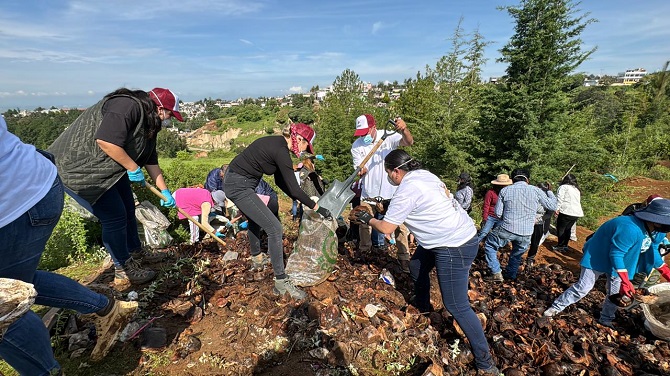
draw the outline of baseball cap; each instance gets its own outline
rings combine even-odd
[[[309,153],[314,154],[313,149],[313,142],[315,138],[315,132],[312,127],[306,124],[302,123],[294,123],[292,128],[297,135],[299,135],[308,141],[308,149]]]
[[[149,93],[150,97],[154,102],[157,106],[165,108],[171,111],[174,117],[181,122],[185,121],[184,120],[179,111],[179,103],[178,96],[168,89],[162,88],[153,88]]]
[[[353,136],[362,136],[367,135],[369,128],[375,128],[375,121],[374,117],[370,114],[364,114],[356,118],[356,130]]]

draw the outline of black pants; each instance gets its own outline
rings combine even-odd
[[[282,239],[283,231],[280,221],[274,214],[271,209],[267,207],[256,193],[255,189],[258,184],[258,179],[250,179],[236,173],[229,169],[226,173],[224,179],[224,190],[227,196],[248,219],[248,234],[252,256],[258,255],[261,251],[260,244],[261,229],[267,233],[268,239],[268,251],[273,268],[273,271],[277,279],[285,278],[284,259]]]
[[[571,216],[559,213],[556,224],[557,230],[558,243],[557,245],[561,247],[567,247],[570,239],[571,231],[572,226],[577,222],[578,217]]]
[[[541,238],[542,240],[543,235],[549,231],[551,220],[551,216],[546,216],[541,223],[534,225],[534,230],[531,236],[531,241],[528,252],[527,256],[527,260],[534,259],[537,253],[540,243]]]

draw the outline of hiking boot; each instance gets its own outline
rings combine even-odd
[[[264,270],[265,266],[269,264],[270,264],[270,260],[267,254],[262,252],[257,255],[253,256],[251,256],[251,266],[250,270],[253,271],[260,271]]]
[[[294,285],[292,281],[288,278],[282,279],[275,279],[275,285],[273,289],[273,294],[282,296],[288,293],[291,297],[297,300],[302,300],[306,298],[307,294],[302,290]]]
[[[530,258],[532,259],[527,259],[525,263],[525,269],[529,270],[529,269],[533,268],[534,264],[534,259]]]
[[[133,301],[114,301],[113,306],[109,312],[103,316],[98,316],[95,320],[97,339],[96,344],[91,354],[91,361],[97,361],[105,357],[111,348],[115,344],[119,334],[131,320],[138,307],[138,303]]]
[[[404,273],[410,273],[410,267],[409,269],[410,261],[411,260],[399,260],[400,265],[401,269]]]
[[[156,276],[156,271],[141,268],[138,262],[131,257],[126,261],[125,265],[120,268],[116,267],[115,272],[114,285],[140,284],[152,281]]]
[[[503,272],[498,272],[484,277],[483,279],[486,281],[491,282],[503,282],[504,280],[502,273]]]
[[[149,263],[154,263],[159,262],[166,258],[167,254],[158,250],[155,250],[148,247],[143,247],[131,253],[132,258],[138,261]]]
[[[543,316],[546,317],[553,317],[557,315],[560,311],[552,307],[551,307],[544,311]]]

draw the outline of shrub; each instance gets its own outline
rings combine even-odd
[[[648,177],[649,177],[656,180],[664,180],[669,181],[670,179],[670,168],[660,165],[655,165],[650,169],[648,173]]]
[[[77,213],[68,209],[64,209],[59,221],[46,245],[45,250],[40,261],[40,268],[47,270],[54,270],[68,265],[77,260],[82,260],[87,256],[88,246],[88,241],[86,225],[86,220],[82,219]]]

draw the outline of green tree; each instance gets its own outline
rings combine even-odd
[[[182,138],[175,132],[165,130],[158,132],[157,138],[157,151],[161,157],[174,158],[179,151],[186,151],[187,147],[186,140]]]

